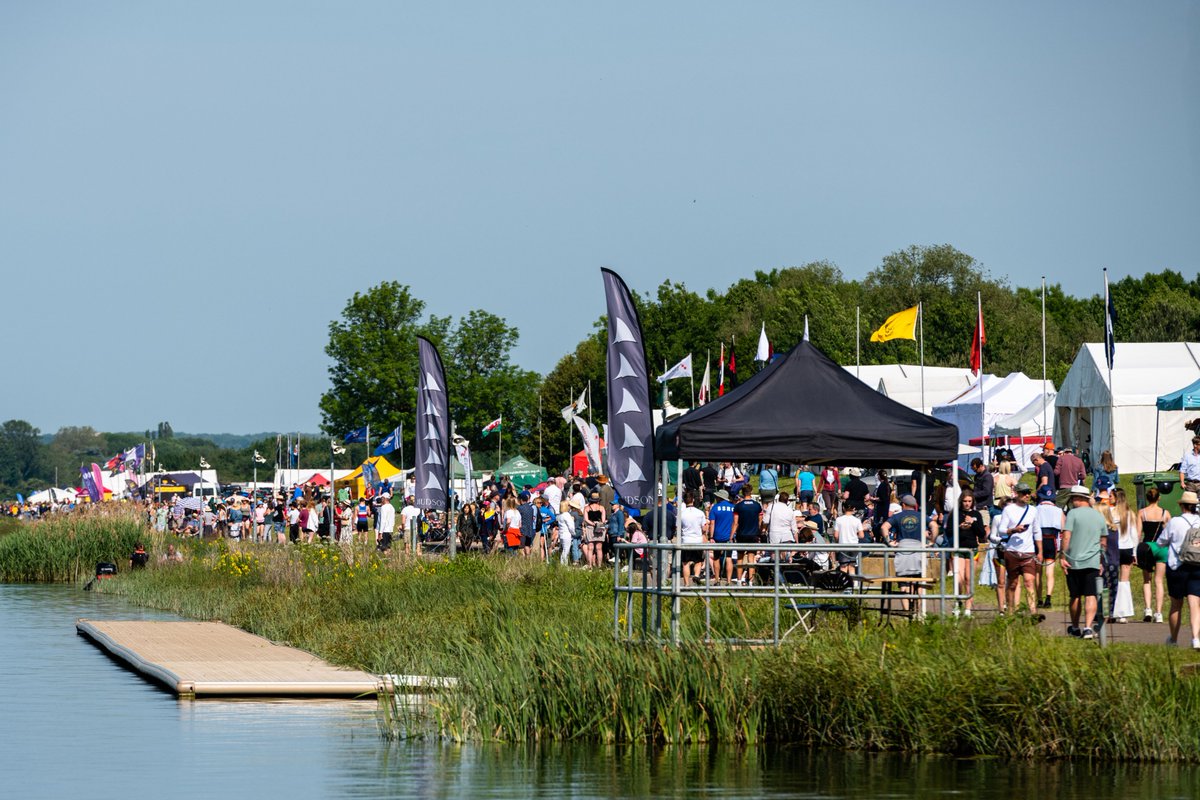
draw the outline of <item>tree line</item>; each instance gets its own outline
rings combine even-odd
[[[868,337],[889,315],[922,302],[924,311],[924,356],[927,366],[967,367],[979,295],[986,327],[984,370],[1000,375],[1019,370],[1040,378],[1042,287],[1015,287],[951,245],[913,246],[889,254],[861,280],[847,279],[836,265],[824,261],[761,272],[700,294],[678,281],[666,280],[654,292],[635,295],[651,370],[665,369],[691,352],[698,388],[706,359],[711,359],[715,393],[719,354],[724,344],[728,388],[762,366],[753,361],[763,323],[776,352],[785,352],[802,339],[807,316],[810,340],[841,365],[853,365],[856,358],[856,309],[860,318],[858,353],[862,364],[918,363],[917,342],[903,340],[871,344]],[[496,467],[495,439],[481,437],[483,426],[502,415],[505,458],[520,452],[536,461],[540,435],[545,466],[555,472],[568,466],[571,433],[559,412],[591,381],[593,415],[598,425],[605,417],[605,319],[598,313],[592,333],[573,345],[545,377],[511,363],[518,327],[486,309],[475,309],[456,319],[431,315],[409,286],[386,281],[349,298],[339,318],[328,325],[329,387],[319,400],[323,436],[301,440],[300,466],[329,467],[330,440],[370,423],[373,446],[403,422],[403,450],[391,459],[411,466],[414,451],[418,334],[437,344],[445,366],[452,415],[460,434],[471,442],[477,470]],[[158,462],[166,469],[197,469],[203,456],[226,480],[248,480],[255,449],[266,456],[265,473],[275,466],[277,440],[271,435],[243,448],[220,447],[206,438],[174,435],[168,423],[159,423],[156,434],[102,433],[87,427],[63,428],[45,443],[36,427],[12,419],[0,428],[0,491],[6,497],[50,484],[58,467],[60,485],[76,483],[80,463],[98,462],[149,437],[154,441]],[[1117,341],[1200,341],[1200,277],[1167,270],[1112,282],[1110,289],[1117,315]],[[1103,341],[1104,306],[1097,269],[1097,293],[1083,297],[1068,295],[1052,275],[1046,290],[1047,373],[1059,386],[1083,342]],[[338,469],[357,465],[368,455],[365,444],[352,444],[334,458]],[[691,405],[690,389],[678,380],[671,385],[671,403],[684,407]],[[594,307],[604,308],[598,276]],[[731,357],[738,372],[728,372]]]

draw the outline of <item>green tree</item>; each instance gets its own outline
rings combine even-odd
[[[5,422],[0,427],[0,483],[13,490],[22,491],[28,488],[31,480],[39,474],[44,446],[41,441],[39,430],[26,421],[13,419]]]
[[[424,335],[435,341],[444,340],[449,320],[435,317],[423,322],[425,303],[411,294],[410,287],[389,280],[347,300],[341,319],[329,323],[329,342],[324,350],[332,362],[329,368],[330,387],[319,400],[325,434],[340,440],[346,432],[367,424],[383,436],[406,419],[405,442],[412,442],[411,421],[415,412],[417,377],[417,335]],[[328,442],[323,448],[328,457]]]

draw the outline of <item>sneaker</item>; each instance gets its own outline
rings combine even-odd
[[[955,618],[959,618],[960,617],[962,612],[959,608],[954,608],[952,612],[952,616]]]
[[[1200,650],[1200,638],[1192,638],[1192,650]]]
[[[972,616],[972,609],[967,608],[969,609],[964,609],[963,614],[963,616],[967,618],[971,618]]]
[[[1149,623],[1152,621],[1153,617],[1151,610],[1147,607],[1144,611],[1143,620],[1144,623]]]
[[[1078,637],[1082,634],[1079,628],[1073,625],[1069,625],[1067,628],[1067,635],[1071,637]]]
[[[1050,595],[1046,595],[1040,605],[1041,608],[1051,608],[1051,599]]]
[[[1165,641],[1166,646],[1175,646],[1177,643],[1175,639],[1170,636],[1168,636]]]
[[[1080,635],[1082,639],[1086,640],[1090,640],[1095,638],[1095,633],[1092,628],[1084,628]]]
[[[1161,613],[1155,613],[1153,616],[1154,623],[1163,623],[1163,617]]]

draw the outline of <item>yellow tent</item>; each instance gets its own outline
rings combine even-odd
[[[357,498],[364,494],[366,487],[362,475],[362,467],[361,465],[352,472],[340,478],[335,481],[335,492],[346,487],[350,488],[352,497]],[[402,472],[382,456],[373,456],[368,460],[374,465],[382,480],[389,480],[394,476],[398,475]]]

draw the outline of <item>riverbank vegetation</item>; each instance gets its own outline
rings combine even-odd
[[[381,673],[449,675],[459,679],[456,689],[430,697],[419,718],[398,704],[385,706],[382,716],[388,736],[434,735],[458,740],[783,743],[825,747],[1031,758],[1077,757],[1153,761],[1200,760],[1200,678],[1179,669],[1197,658],[1189,651],[1132,645],[1097,646],[1044,634],[1023,618],[902,624],[893,629],[831,622],[777,649],[740,649],[692,644],[677,648],[616,643],[612,637],[611,573],[566,569],[517,559],[465,556],[449,561],[326,546],[229,546],[223,541],[185,545],[183,563],[153,562],[145,572],[129,573],[120,559],[147,532],[127,517],[84,518],[32,526],[0,538],[0,575],[28,580],[83,580],[96,559],[122,563],[122,575],[100,586],[140,604],[200,619],[219,619],[276,641],[291,643],[339,664]],[[717,629],[762,632],[771,624],[766,608],[715,606],[712,618]]]

